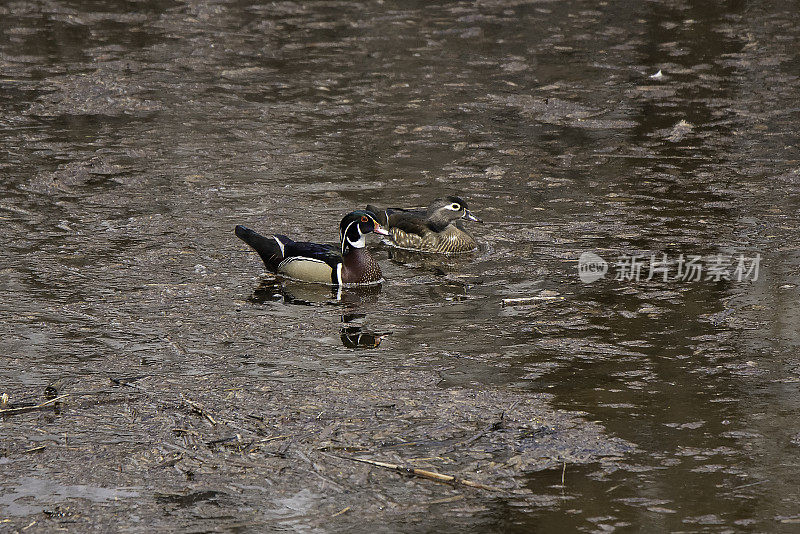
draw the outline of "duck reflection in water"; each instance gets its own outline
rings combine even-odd
[[[354,288],[297,282],[270,277],[262,280],[247,300],[252,303],[261,304],[269,302],[282,302],[286,304],[305,305],[309,306],[329,304],[359,305],[376,302],[382,290],[382,285],[365,286]]]
[[[361,349],[378,348],[385,337],[391,335],[391,332],[375,332],[360,325],[353,323],[366,317],[366,314],[356,313],[342,314],[341,340],[343,345],[348,348],[355,349]]]
[[[256,304],[264,304],[270,302],[281,302],[285,304],[313,306],[326,305],[343,305],[348,311],[362,305],[376,302],[381,292],[382,286],[378,285],[353,288],[334,287],[288,281],[271,277],[262,280],[247,301]],[[340,335],[342,344],[349,349],[365,349],[378,348],[385,337],[389,336],[391,332],[374,332],[358,323],[367,316],[362,313],[347,312],[342,314]]]

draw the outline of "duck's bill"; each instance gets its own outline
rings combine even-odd
[[[380,235],[387,236],[390,234],[387,230],[380,226],[376,225],[373,231],[375,233]]]
[[[465,214],[461,217],[464,219],[470,221],[481,223],[483,223],[483,221],[477,217],[472,214],[469,210],[465,210]]]

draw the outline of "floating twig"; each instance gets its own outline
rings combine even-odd
[[[465,499],[464,498],[464,495],[459,494],[454,496],[439,499],[431,501],[424,503],[428,505],[441,504],[450,503]]]
[[[126,387],[141,391],[144,393],[151,394],[153,393],[143,387],[133,383],[136,380],[147,377],[144,375],[142,376],[135,377],[132,379],[119,378],[113,377],[108,377],[112,383],[122,387]]]
[[[294,434],[284,434],[282,435],[274,436],[258,440],[258,443],[264,443],[280,439],[291,437]]]
[[[338,492],[344,492],[346,489],[336,482],[332,480],[318,471],[317,467],[311,459],[300,450],[295,451],[296,456],[308,463],[311,467],[311,469],[306,469],[300,468],[300,469],[318,477],[323,481],[329,484]]]
[[[442,483],[454,485],[461,485],[478,489],[496,492],[500,492],[505,491],[501,488],[487,485],[465,479],[460,479],[454,476],[438,473],[431,471],[391,463],[359,458],[352,458],[337,456],[336,457],[383,468],[390,469],[402,474],[412,475]]]
[[[113,383],[123,387],[129,387],[146,394],[154,398],[159,402],[166,402],[158,396],[155,392],[141,386],[137,385],[126,379],[110,377],[110,379]],[[189,399],[182,395],[180,395],[180,401],[189,406],[194,411],[205,418],[214,425],[220,424],[218,422],[203,406],[196,402]],[[143,377],[138,377],[135,379],[142,378]]]
[[[663,160],[661,159],[682,160],[702,160],[709,161],[714,158],[707,156],[681,156],[671,155],[649,154],[612,154],[594,153],[594,157],[618,158],[629,159],[656,159]]]
[[[205,418],[214,425],[218,424],[216,420],[205,410],[203,406],[196,402],[181,396],[182,400],[192,408],[196,412]]]
[[[502,306],[512,306],[530,304],[538,301],[557,300],[562,300],[565,298],[563,296],[553,295],[543,295],[539,296],[525,297],[512,298],[508,298],[502,299]]]
[[[489,432],[498,430],[502,427],[503,419],[503,414],[501,414],[500,419],[494,422],[487,425],[479,432],[470,438],[463,442],[462,446],[467,446],[481,438]]]
[[[467,447],[487,434],[494,431],[499,430],[502,426],[504,418],[504,412],[500,414],[499,419],[483,427],[480,431],[469,438],[461,442],[452,445],[443,451],[440,452],[443,454],[454,451],[458,447]]]
[[[502,304],[505,308],[505,306],[511,306],[532,303],[539,299],[535,297],[520,297],[518,298],[506,298],[502,299]]]
[[[351,508],[349,505],[338,512],[332,515],[331,518],[334,518],[347,512],[352,509]]]
[[[69,394],[64,394],[59,396],[43,402],[39,404],[31,406],[27,406],[15,408],[0,409],[0,415],[10,415],[28,412],[46,408],[52,405],[69,396]]]

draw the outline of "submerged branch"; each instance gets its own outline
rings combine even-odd
[[[443,483],[454,485],[461,485],[478,489],[496,492],[500,492],[505,491],[501,488],[487,485],[465,479],[460,479],[454,476],[434,472],[417,468],[390,463],[360,458],[351,458],[333,455],[339,458],[393,470],[403,474],[411,475]]]

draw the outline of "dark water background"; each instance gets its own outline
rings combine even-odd
[[[800,364],[798,357],[800,55],[797,2],[569,1],[394,2],[86,1],[6,1],[0,4],[0,314],[0,385],[20,397],[57,380],[116,373],[168,375],[188,385],[221,372],[247,386],[284,369],[334,372],[349,375],[401,366],[410,358],[425,358],[440,378],[435,387],[502,391],[520,398],[544,392],[549,409],[571,411],[632,446],[618,466],[583,465],[560,468],[518,474],[527,486],[550,499],[537,506],[506,500],[475,514],[475,528],[498,531],[609,531],[628,526],[638,531],[794,531],[800,521]],[[326,292],[261,287],[257,258],[232,235],[234,224],[321,241],[333,241],[341,214],[366,204],[416,205],[455,191],[487,222],[473,228],[483,251],[461,261],[390,261],[385,247],[373,246],[388,282],[346,317]],[[577,279],[576,259],[587,250],[611,261],[621,255],[762,255],[758,281],[637,282],[605,279],[586,286]],[[32,490],[25,508],[3,499],[0,516],[24,528],[42,507],[73,502],[63,494],[48,501]],[[25,462],[6,449],[0,459],[19,471],[0,480],[6,494],[31,490]],[[389,333],[376,348],[346,346],[342,333]],[[441,505],[426,512],[440,531],[448,531],[454,513]],[[414,522],[396,517],[372,517],[389,529],[415,531]],[[502,298],[545,296],[529,305],[502,307]],[[305,530],[303,519],[285,529]],[[313,305],[292,304],[290,294]],[[335,522],[311,530],[337,530]]]

